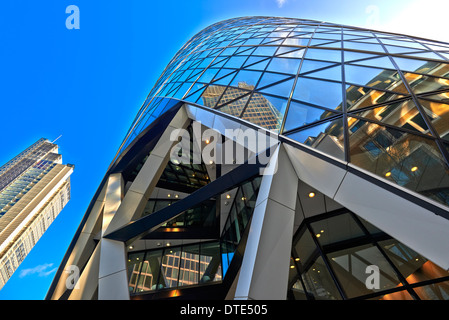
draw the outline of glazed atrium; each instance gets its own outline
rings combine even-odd
[[[219,22],[198,33],[179,50],[164,70],[141,107],[87,210],[47,294],[47,299],[96,299],[149,300],[163,299],[296,300],[449,300],[449,236],[449,43],[319,21],[270,17],[244,17]]]

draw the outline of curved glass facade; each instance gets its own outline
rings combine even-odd
[[[232,19],[215,24],[196,35],[177,53],[158,80],[138,114],[119,152],[123,152],[134,138],[169,107],[167,97],[215,109],[232,116],[237,117],[321,151],[330,156],[355,165],[403,187],[417,192],[445,205],[449,204],[448,146],[449,140],[449,44],[411,37],[307,20],[277,18],[255,17]]]

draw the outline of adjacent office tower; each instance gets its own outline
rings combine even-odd
[[[86,213],[48,292],[48,299],[436,299],[449,298],[449,89],[449,44],[408,36],[310,20],[264,17],[247,17],[222,21],[203,30],[186,43],[170,62],[144,102]]]
[[[70,176],[73,171],[73,165],[63,165],[61,156],[58,152],[58,146],[45,139],[40,139],[0,168],[0,289],[5,284],[64,207],[70,199]]]

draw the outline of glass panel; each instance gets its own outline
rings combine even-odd
[[[288,80],[266,88],[260,90],[264,93],[274,94],[275,95],[288,98],[291,94],[292,88],[294,82],[294,78],[289,80]]]
[[[158,251],[147,252],[139,276],[137,286],[135,292],[140,292],[154,290],[162,288],[162,286],[157,286],[157,281],[159,276],[161,265],[162,250],[156,250]]]
[[[299,279],[292,285],[291,290],[295,301],[296,300],[307,300],[306,292],[305,291],[300,280]],[[292,270],[296,270],[295,269],[291,269],[291,270],[291,272],[295,272]]]
[[[307,73],[307,72],[335,65],[335,63],[319,61],[311,60],[304,59],[303,63],[300,70],[300,74]]]
[[[344,151],[343,122],[342,118],[338,118],[338,119],[311,127],[289,135],[288,137],[310,146],[327,154],[342,160],[345,160]]]
[[[356,42],[348,41],[344,41],[343,46],[346,49],[353,49],[367,51],[371,51],[384,53],[385,52],[382,47],[381,45],[372,43]]]
[[[262,77],[258,85],[258,89],[270,85],[274,83],[292,78],[292,76],[281,74],[274,73],[270,72],[265,72]]]
[[[442,138],[449,141],[449,104],[439,103],[421,99],[419,99],[420,104],[424,107],[428,115],[432,122],[433,127]]]
[[[287,103],[286,99],[277,98],[255,92],[248,103],[242,118],[249,121],[254,124],[259,125],[270,130],[277,131],[279,130],[282,122],[283,115],[284,115]]]
[[[183,247],[181,255],[180,269],[179,280],[179,286],[193,285],[198,283],[199,269],[199,244],[194,244],[196,245],[191,245]]]
[[[290,104],[288,114],[284,126],[284,131],[288,131],[326,118],[337,114],[326,110],[313,107],[292,101]]]
[[[311,226],[314,232],[315,236],[322,247],[323,246],[360,237],[365,236],[365,234],[361,228],[357,224],[354,220],[349,213],[343,214],[325,219],[311,223]]]
[[[332,278],[321,257],[319,257],[310,267],[307,271],[303,273],[303,280],[305,284],[307,292],[311,295],[317,300],[340,300],[341,297],[335,284]]]
[[[309,48],[306,53],[305,57],[309,59],[313,59],[320,60],[336,62],[341,62],[341,51],[339,50],[333,50],[317,49],[313,49]]]
[[[383,89],[400,93],[404,94],[408,94],[407,90],[403,84],[399,76],[396,71],[379,69],[377,68],[362,67],[349,65],[345,65],[345,80],[351,83],[363,85],[379,89]]]
[[[295,88],[293,95],[293,99],[299,100],[328,108],[329,109],[335,109],[340,110],[342,101],[342,83],[337,83],[324,81],[299,77],[297,82]]]
[[[349,130],[349,138],[351,162],[356,165],[409,189],[429,197],[444,204],[448,205],[449,179],[449,171],[436,144],[433,140],[361,120],[349,118],[349,125],[355,125],[357,121],[359,129],[355,131]]]
[[[244,68],[247,69],[261,70],[261,71],[265,70],[266,67],[270,61],[271,60],[263,57],[252,56],[248,58],[248,59],[245,63]]]
[[[268,56],[273,56],[276,51],[278,47],[276,46],[260,46],[254,51],[253,55]]]
[[[201,244],[200,269],[200,283],[213,282],[222,280],[221,262],[220,249],[220,242],[215,242],[213,243],[209,243]]]
[[[231,85],[236,87],[243,88],[250,90],[254,89],[255,86],[259,80],[260,77],[262,73],[257,71],[241,70],[237,73],[237,75],[236,76],[231,83]]]
[[[357,113],[358,116],[373,120],[381,121],[382,122],[399,127],[403,127],[417,132],[426,133],[428,132],[428,127],[425,122],[412,100],[405,100],[407,101],[400,102],[390,105],[383,106]]]
[[[162,269],[161,275],[158,282],[159,283],[159,287],[164,288],[169,288],[176,287],[178,283],[178,277],[179,265],[181,253],[181,247],[176,247],[178,248],[173,248],[165,249],[162,258]]]
[[[239,117],[244,108],[247,103],[250,96],[251,95],[245,95],[247,96],[243,96],[239,99],[232,102],[216,108],[222,112],[229,114],[233,116]],[[226,94],[235,94],[231,91],[227,91]],[[227,89],[230,90],[231,87]]]
[[[377,58],[365,60],[353,62],[355,64],[367,66],[372,66],[376,67],[392,69],[394,70],[396,69],[393,65],[389,57],[380,57],[378,58]]]
[[[422,287],[414,288],[414,290],[422,300],[449,300],[449,281],[445,281],[447,282],[442,282],[428,285]]]
[[[374,246],[370,244],[341,250],[330,253],[327,255],[333,269],[348,298],[351,298],[397,287],[402,285],[393,270],[380,251]],[[379,271],[379,288],[369,288],[366,284],[370,273],[366,271],[368,266],[377,266]]]
[[[288,47],[279,47],[279,49],[276,54],[276,55],[281,57],[298,58],[302,58],[305,52],[305,51],[306,50],[302,49],[297,50],[296,48]]]
[[[404,76],[415,94],[419,94],[421,93],[434,91],[448,89],[449,87],[449,79],[438,78],[411,73],[404,73]]]
[[[134,292],[137,286],[137,281],[144,259],[144,253],[132,253],[134,254],[129,254],[127,265],[128,276],[129,282],[129,290],[130,292]]]
[[[443,277],[449,276],[449,272],[441,268],[432,262],[398,241],[394,239],[378,242],[390,258],[409,284],[412,284],[428,280],[432,280]]]
[[[440,77],[449,77],[449,64],[430,61],[411,59],[402,58],[394,57],[394,59],[398,65],[401,70],[407,71],[427,74]]]
[[[386,92],[364,87],[352,86],[347,89],[346,93],[347,103],[347,107],[348,111],[363,108],[393,100],[403,98],[405,96],[394,93]]]
[[[240,83],[240,88],[228,87],[224,93],[223,92],[221,88],[222,87],[213,88],[216,92],[212,96],[211,98],[217,95],[220,99],[217,105],[218,107],[243,96],[249,93],[251,91],[248,91],[249,87],[245,87],[244,83]],[[212,89],[211,87],[211,91],[212,93]],[[238,115],[240,114],[239,112]]]
[[[307,76],[325,79],[325,80],[329,80],[342,81],[342,69],[340,65],[337,66],[328,68],[318,71],[310,73],[307,74]]]
[[[271,71],[276,72],[291,74],[296,74],[298,70],[301,61],[300,59],[286,58],[280,58],[276,57],[271,60],[271,61],[267,68],[267,71]]]

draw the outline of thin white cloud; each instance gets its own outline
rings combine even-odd
[[[24,269],[20,272],[19,277],[22,278],[31,275],[36,274],[40,277],[46,277],[51,274],[57,271],[57,267],[53,268],[52,269],[53,263],[46,263],[32,268]]]
[[[285,4],[287,0],[276,0],[277,3],[279,8],[282,8],[284,4]]]

